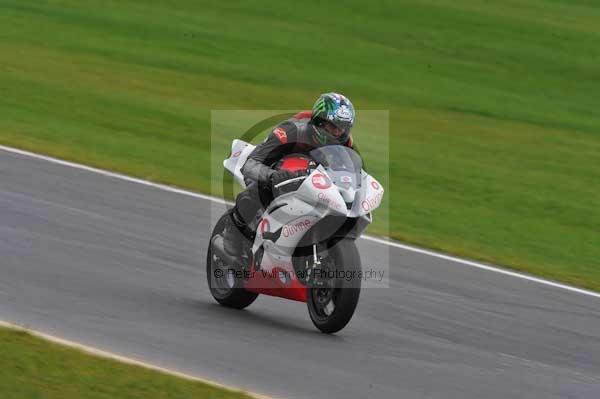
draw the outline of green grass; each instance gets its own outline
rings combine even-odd
[[[185,399],[199,398],[224,399],[251,399],[248,395],[215,387],[199,382],[179,378],[140,367],[129,365],[106,359],[88,355],[80,351],[45,341],[20,330],[0,328],[0,396],[4,399],[42,398],[47,399],[111,399],[115,398],[126,399],[150,399],[154,398]]]
[[[306,109],[320,92],[336,89],[350,96],[359,110],[380,109],[390,110],[390,169],[383,160],[388,149],[379,133],[358,128],[355,137],[374,175],[384,177],[387,208],[375,214],[376,222],[371,231],[417,244],[499,264],[592,289],[600,289],[600,45],[600,5],[594,1],[541,0],[490,2],[467,0],[304,2],[301,7],[294,2],[118,1],[36,1],[0,0],[0,142],[205,192],[211,191],[210,146],[224,156],[228,151],[226,142],[210,140],[210,109]]]

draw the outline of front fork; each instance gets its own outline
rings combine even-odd
[[[321,260],[319,256],[318,255],[317,244],[313,244],[313,268],[314,268],[321,265]]]
[[[314,288],[330,288],[331,282],[328,278],[328,271],[327,262],[323,263],[323,259],[318,253],[318,244],[313,244],[312,249],[312,265],[307,265],[307,277],[306,281],[308,286]]]

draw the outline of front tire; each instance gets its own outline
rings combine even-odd
[[[206,269],[208,286],[212,295],[217,302],[224,306],[237,309],[242,309],[248,306],[255,301],[259,294],[248,291],[243,288],[243,279],[230,272],[236,268],[232,265],[228,265],[213,252],[212,247],[215,238],[220,235],[222,237],[226,228],[235,228],[231,221],[231,209],[220,218],[212,232],[207,251]]]
[[[360,256],[356,247],[354,240],[345,238],[336,242],[328,248],[328,257],[322,261],[325,268],[336,275],[343,271],[343,276],[353,276],[348,279],[341,277],[331,279],[320,286],[312,286],[308,288],[308,311],[313,324],[321,331],[328,334],[336,333],[346,326],[354,314],[360,295],[361,279],[358,275],[361,270]],[[332,274],[327,272],[325,274]]]

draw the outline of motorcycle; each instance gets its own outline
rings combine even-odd
[[[273,168],[294,171],[304,171],[305,175],[286,180],[273,187],[273,200],[257,216],[255,226],[243,242],[243,255],[234,258],[224,251],[223,236],[226,229],[235,228],[230,221],[230,210],[223,214],[214,227],[207,252],[207,276],[210,292],[217,302],[228,307],[243,309],[255,301],[259,293],[307,303],[309,315],[315,326],[324,333],[335,333],[344,328],[352,317],[358,303],[361,286],[361,260],[355,241],[372,221],[372,211],[379,207],[384,191],[380,183],[362,169],[362,158],[348,146],[330,145],[314,149],[308,154],[292,154],[282,158]],[[241,186],[246,187],[240,170],[254,146],[241,140],[233,140],[231,156],[222,163]]]

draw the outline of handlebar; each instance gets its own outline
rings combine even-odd
[[[307,175],[305,176],[301,176],[286,180],[275,185],[273,186],[276,188],[280,188],[280,187],[297,181],[305,179],[307,176]]]

